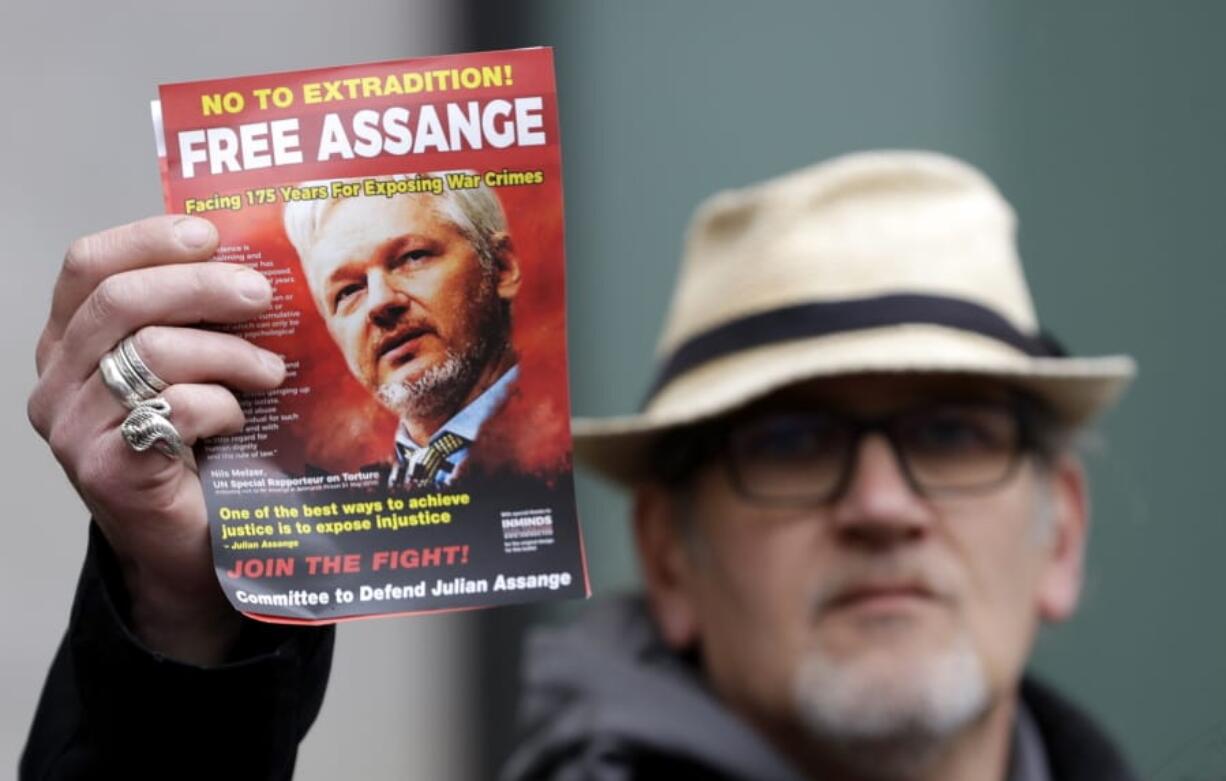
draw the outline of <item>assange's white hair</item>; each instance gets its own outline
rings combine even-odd
[[[428,192],[394,195],[393,198],[416,197],[427,197],[436,213],[456,226],[476,250],[483,266],[488,269],[494,268],[497,251],[496,235],[507,230],[506,218],[500,202],[496,195],[483,183],[471,188],[452,188],[445,185],[438,196]],[[300,258],[305,258],[317,239],[318,234],[330,213],[338,205],[350,198],[328,198],[315,200],[293,201],[286,203],[283,217],[286,233]],[[416,175],[399,174],[386,176],[323,180],[303,183],[302,187],[327,186],[336,181],[352,183],[371,178],[382,180],[401,181],[416,178]],[[446,178],[447,174],[464,174],[479,176],[473,171],[442,171],[422,175]],[[381,196],[356,196],[385,198]]]

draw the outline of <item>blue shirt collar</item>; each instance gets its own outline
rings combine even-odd
[[[476,441],[482,426],[505,401],[518,377],[518,365],[510,368],[493,384],[436,430],[426,444],[433,442],[447,432],[453,433],[470,443]],[[412,454],[424,446],[416,443],[410,436],[403,418],[396,429],[394,454],[396,463],[400,468],[394,470],[392,481],[396,481],[396,475],[400,473],[404,461],[400,454]],[[452,473],[467,456],[468,446],[449,455],[447,459]]]

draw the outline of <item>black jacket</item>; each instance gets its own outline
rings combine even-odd
[[[75,596],[68,629],[50,669],[20,765],[20,779],[291,779],[298,744],[319,712],[330,668],[334,633],[331,628],[305,630],[245,621],[231,664],[210,670],[179,663],[148,652],[127,628],[128,607],[114,556],[95,526]]]
[[[290,779],[298,744],[317,715],[328,678],[334,633],[331,628],[287,628],[247,622],[230,664],[205,670],[149,654],[126,627],[127,608],[113,555],[95,529],[80,580],[68,630],[46,682],[20,767],[20,779],[176,778]],[[575,627],[535,635],[525,656],[524,738],[503,772],[504,781],[631,781],[635,779],[696,778],[754,781],[792,781],[800,778],[785,760],[709,694],[692,666],[664,649],[638,599],[608,601]],[[1118,753],[1085,716],[1041,686],[1026,681],[1021,694],[1042,736],[1053,781],[1133,781]]]

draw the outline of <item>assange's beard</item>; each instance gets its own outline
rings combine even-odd
[[[460,403],[475,381],[484,363],[484,344],[478,344],[464,354],[448,351],[443,362],[428,369],[416,378],[384,383],[376,391],[377,396],[384,405],[403,418],[433,417],[448,410],[458,410]]]
[[[475,337],[462,352],[448,349],[442,362],[429,368],[416,378],[383,383],[376,389],[376,395],[382,404],[403,418],[432,418],[449,412],[453,414],[458,411],[483,370],[506,347],[507,329],[504,312],[496,295],[494,278],[488,275],[472,306],[483,316]]]
[[[845,660],[832,659],[821,649],[813,651],[802,663],[793,678],[793,695],[801,720],[813,738],[844,765],[868,778],[905,778],[926,766],[946,740],[985,714],[990,704],[987,677],[981,661],[968,635],[960,632],[949,645],[912,664],[894,664],[873,654]]]

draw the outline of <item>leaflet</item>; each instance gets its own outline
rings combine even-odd
[[[238,394],[247,422],[241,432],[197,444],[196,455],[209,514],[216,573],[233,606],[256,619],[308,623],[586,596],[590,592],[574,500],[566,365],[562,172],[552,51],[542,48],[478,53],[164,85],[152,109],[167,211],[211,219],[222,237],[215,261],[245,265],[264,274],[275,292],[268,312],[240,326],[216,326],[284,357],[286,381],[272,392]]]

